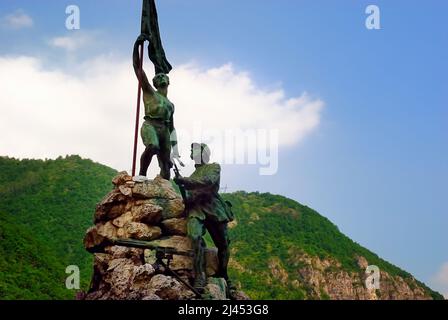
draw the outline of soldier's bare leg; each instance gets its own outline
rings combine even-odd
[[[147,176],[147,171],[151,162],[152,158],[156,153],[157,155],[157,148],[153,145],[149,145],[142,154],[140,160],[140,171],[139,175],[143,176]]]
[[[193,270],[195,278],[194,286],[198,291],[202,293],[206,285],[205,262],[205,243],[203,239],[206,230],[205,229],[204,222],[200,219],[191,215],[188,220],[187,228],[189,236],[192,242],[192,248],[194,253],[193,266]]]
[[[160,173],[161,177],[167,180],[170,180],[170,172],[172,165],[170,157],[171,153],[171,144],[170,140],[169,131],[166,129],[159,131],[159,137],[160,151],[157,156],[160,169]]]

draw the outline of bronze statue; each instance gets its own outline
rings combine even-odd
[[[142,27],[142,32],[135,42],[133,53],[133,64],[135,72],[141,84],[143,92],[143,98],[145,110],[144,122],[141,128],[141,135],[145,148],[140,160],[140,174],[141,178],[147,174],[147,170],[155,154],[157,156],[160,169],[160,175],[165,179],[170,180],[170,170],[173,158],[179,158],[179,154],[177,148],[177,139],[175,131],[173,117],[175,109],[173,103],[167,98],[169,82],[169,78],[167,74],[172,68],[165,56],[160,37],[157,14],[154,0],[143,0]],[[140,57],[139,49],[145,41],[149,41],[148,50],[149,56],[155,67],[156,74],[152,81],[155,89],[151,86],[145,73],[141,67],[143,57]]]
[[[193,268],[195,279],[194,286],[199,292],[203,291],[206,285],[205,264],[204,254],[205,244],[203,237],[207,229],[218,249],[219,268],[217,276],[225,279],[230,287],[230,283],[227,272],[227,267],[229,259],[229,240],[227,228],[227,223],[234,219],[230,203],[224,201],[218,193],[220,184],[220,174],[221,168],[219,164],[215,163],[209,163],[211,153],[209,147],[205,144],[192,143],[191,148],[191,159],[195,161],[195,170],[193,174],[187,178],[176,176],[174,180],[178,185],[185,189],[187,198],[188,234],[192,241],[194,256],[194,263]]]
[[[170,180],[170,168],[174,166],[176,176],[174,180],[179,186],[185,203],[186,213],[188,217],[188,235],[191,239],[193,245],[194,293],[203,293],[207,282],[205,271],[205,244],[203,237],[208,230],[218,250],[219,268],[218,273],[214,276],[224,278],[228,285],[230,297],[233,291],[227,272],[227,267],[229,260],[229,242],[227,224],[234,219],[230,203],[222,199],[219,193],[221,166],[216,163],[209,163],[210,157],[210,150],[207,145],[195,143],[191,145],[191,158],[195,163],[195,171],[189,178],[182,178],[173,159],[179,160],[173,117],[174,113],[174,104],[167,98],[169,82],[168,74],[172,68],[165,55],[160,36],[157,13],[154,0],[143,0],[142,26],[141,33],[134,44],[133,59],[134,69],[142,89],[145,109],[145,121],[140,129],[145,149],[141,157],[140,168],[140,179],[145,177],[153,156],[157,155],[162,177]],[[142,68],[143,50],[144,41],[149,41],[148,51],[150,59],[154,65],[156,74],[153,80],[154,90]],[[136,144],[135,137],[133,171],[135,170]],[[137,120],[136,133],[139,126]]]

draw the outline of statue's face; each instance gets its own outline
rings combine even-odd
[[[159,87],[163,88],[168,87],[169,83],[169,81],[167,77],[162,77],[159,82]]]
[[[169,80],[168,76],[164,74],[159,74],[154,77],[153,82],[154,86],[158,89],[160,88],[164,88],[168,87],[170,83]]]

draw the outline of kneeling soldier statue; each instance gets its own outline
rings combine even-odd
[[[194,258],[193,269],[195,278],[194,285],[195,289],[202,293],[207,283],[205,268],[205,256],[204,258],[205,244],[203,237],[207,229],[218,250],[219,267],[217,277],[221,277],[225,279],[229,288],[229,292],[233,289],[228,278],[227,269],[229,258],[229,241],[227,228],[227,224],[234,219],[230,203],[223,200],[218,193],[220,184],[220,174],[221,168],[219,164],[215,163],[209,164],[210,154],[210,148],[205,144],[192,143],[190,158],[195,161],[195,172],[188,178],[184,178],[179,175],[174,179],[177,184],[186,191],[186,209],[188,216],[188,234],[192,241],[194,254]]]

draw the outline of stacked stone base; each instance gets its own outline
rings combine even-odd
[[[163,270],[156,271],[152,263],[153,255],[147,255],[145,260],[145,250],[114,246],[106,248],[105,253],[96,253],[94,263],[94,273],[91,290],[86,296],[86,300],[178,300],[195,299],[195,294],[183,284],[172,276],[166,275]],[[227,300],[226,291],[226,284],[224,279],[209,277],[205,297],[211,299]],[[172,267],[186,281],[191,281],[191,269]]]
[[[155,245],[163,247],[171,247],[181,251],[191,251],[191,242],[187,235],[187,222],[184,216],[184,206],[182,198],[172,183],[159,177],[142,182],[134,182],[130,176],[125,173],[121,173],[113,179],[114,188],[102,201],[97,207],[94,218],[94,226],[87,231],[84,241],[84,245],[88,251],[94,254],[94,273],[89,291],[85,298],[89,300],[107,299],[126,300],[172,300],[195,299],[194,293],[178,280],[171,276],[162,268],[156,268],[156,261],[155,252],[151,250],[110,245],[110,240],[117,238],[150,241]],[[227,299],[227,285],[225,279],[212,277],[217,273],[218,260],[216,248],[207,248],[206,253],[206,268],[208,279],[208,284],[204,297],[211,299]],[[180,255],[174,255],[169,265],[170,269],[177,273],[183,280],[191,282],[193,277],[192,270],[192,258]]]

